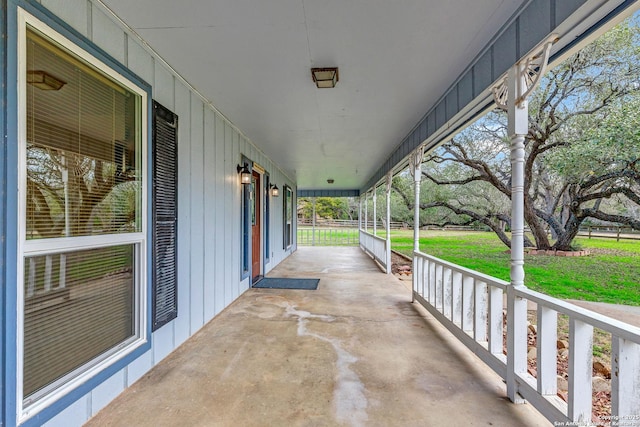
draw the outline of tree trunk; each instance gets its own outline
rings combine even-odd
[[[524,212],[525,220],[529,227],[534,238],[536,249],[546,250],[551,248],[547,233],[545,229],[539,221],[537,216],[533,207],[526,196],[524,206]],[[528,239],[525,239],[525,245],[527,245]]]
[[[511,248],[511,241],[505,232],[500,226],[493,227],[489,226],[492,230],[497,236],[507,247]]]
[[[89,184],[85,179],[87,172],[78,167],[69,175],[70,209],[72,221],[71,226],[72,235],[82,235],[91,234],[91,228],[90,219],[93,213],[94,208],[106,197],[113,188],[114,180],[112,176],[107,177],[103,177],[103,161],[96,161],[93,173],[94,177],[94,181]]]
[[[565,231],[560,235],[558,237],[552,249],[564,251],[572,251],[571,244],[579,232],[579,228],[583,220],[578,218],[572,214],[567,222],[565,227]]]

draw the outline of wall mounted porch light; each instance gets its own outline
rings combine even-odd
[[[317,88],[334,88],[339,80],[339,75],[337,66],[331,68],[312,68],[311,71],[313,80],[316,84]]]
[[[270,192],[272,197],[278,197],[279,195],[279,188],[276,186],[278,185],[270,184]]]
[[[244,163],[244,165],[242,166],[238,164],[237,167],[237,173],[241,175],[241,184],[246,185],[251,183],[251,174],[248,168],[248,163]]]
[[[39,70],[27,70],[27,83],[31,84],[36,87],[42,90],[60,90],[66,83],[45,71]]]

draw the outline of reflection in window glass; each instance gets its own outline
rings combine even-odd
[[[137,114],[140,97],[117,84],[38,34],[30,30],[27,34],[27,174],[27,239],[119,233],[140,231],[139,211],[141,190],[140,173],[140,139],[136,125],[139,120]]]

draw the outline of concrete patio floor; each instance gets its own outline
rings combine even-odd
[[[403,283],[394,276],[383,274],[359,248],[302,247],[267,276],[321,278],[317,291],[251,289],[88,422],[87,426],[454,426],[551,426],[531,405],[515,405],[507,400],[503,381],[459,343],[422,308],[411,302],[410,283]]]

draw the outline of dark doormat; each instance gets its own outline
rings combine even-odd
[[[320,279],[285,278],[270,278],[263,278],[253,285],[254,288],[288,289],[316,290]]]

